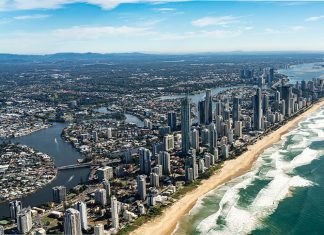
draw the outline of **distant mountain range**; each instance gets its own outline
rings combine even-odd
[[[142,61],[142,60],[146,61],[155,60],[159,61],[164,60],[168,61],[171,60],[185,60],[206,59],[229,58],[238,57],[253,57],[258,56],[262,57],[271,56],[275,57],[278,56],[301,57],[299,56],[308,57],[312,57],[317,56],[322,57],[324,56],[324,52],[279,52],[246,52],[237,51],[233,52],[211,53],[174,54],[156,54],[134,53],[114,53],[108,54],[92,53],[61,53],[42,55],[30,55],[8,54],[0,54],[0,62],[40,62],[71,61],[135,61],[137,60]]]

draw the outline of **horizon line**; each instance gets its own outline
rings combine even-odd
[[[100,55],[123,54],[131,54],[154,55],[186,55],[213,54],[240,54],[257,53],[261,54],[270,53],[303,53],[301,54],[313,53],[324,54],[324,50],[246,50],[248,51],[242,50],[235,50],[233,51],[203,51],[189,52],[191,51],[185,52],[173,52],[175,53],[170,52],[148,51],[144,51],[112,52],[95,52],[91,51],[85,52],[79,52],[67,51],[63,52],[43,53],[1,53],[0,51],[0,56],[3,55],[7,55],[28,56],[46,56],[62,54],[96,54]]]

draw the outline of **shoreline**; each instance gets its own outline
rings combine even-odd
[[[11,139],[15,139],[27,136],[39,131],[49,128],[54,125],[51,122],[50,124],[44,125],[39,128],[31,130],[29,131],[31,132],[20,134],[22,135],[6,136],[0,136],[0,142],[3,141],[9,140]]]
[[[279,128],[256,142],[252,145],[248,146],[248,150],[235,159],[225,161],[221,169],[215,172],[209,179],[203,180],[197,188],[186,194],[172,205],[163,211],[162,215],[144,224],[140,227],[130,233],[130,234],[137,235],[164,234],[172,234],[175,230],[179,222],[194,206],[199,199],[209,192],[215,189],[225,183],[248,172],[253,166],[255,162],[263,151],[277,142],[281,140],[281,137],[292,129],[301,121],[308,117],[309,115],[317,110],[324,105],[324,100],[321,100],[315,103],[308,109]]]
[[[32,194],[33,194],[47,186],[51,183],[56,179],[58,175],[58,171],[56,167],[55,166],[56,172],[55,177],[54,177],[49,181],[45,184],[37,188],[33,191],[25,194],[20,197],[15,198],[2,201],[0,201],[0,205],[3,204],[8,203],[12,201],[19,200],[21,200],[26,197]],[[1,218],[1,217],[0,215],[0,220]],[[6,218],[4,217],[2,217],[2,218]]]

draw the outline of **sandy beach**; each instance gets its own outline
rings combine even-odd
[[[223,167],[207,180],[202,181],[198,188],[188,193],[164,211],[162,215],[147,223],[132,232],[131,234],[142,235],[150,235],[171,234],[174,230],[179,220],[192,209],[192,207],[196,204],[197,200],[205,194],[230,180],[239,176],[250,170],[258,157],[266,148],[279,141],[283,135],[296,126],[299,122],[324,105],[324,99],[314,105],[302,114],[296,117],[275,131],[264,137],[253,145],[249,146],[247,151],[235,159],[233,160],[225,161]]]

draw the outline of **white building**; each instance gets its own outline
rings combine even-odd
[[[104,235],[104,225],[102,224],[96,224],[94,228],[94,235]]]
[[[118,206],[118,202],[115,196],[112,196],[111,199],[111,209],[112,223],[112,227],[117,230],[119,227],[119,223]]]
[[[67,235],[78,235],[82,234],[81,228],[81,224],[80,213],[76,209],[70,208],[66,210],[64,216],[64,234]]]
[[[103,206],[107,204],[107,199],[106,190],[104,189],[97,189],[95,192],[95,201],[96,203],[101,205]]]
[[[31,208],[29,207],[21,210],[17,215],[17,227],[19,232],[23,234],[28,233],[32,228],[32,219]]]
[[[113,178],[113,168],[109,166],[104,166],[106,167],[99,168],[97,171],[98,180],[102,181],[105,180],[109,180]]]
[[[87,230],[88,230],[87,213],[87,207],[85,202],[81,201],[80,201],[76,203],[75,208],[76,209],[78,210],[80,214],[81,224],[82,229]]]

